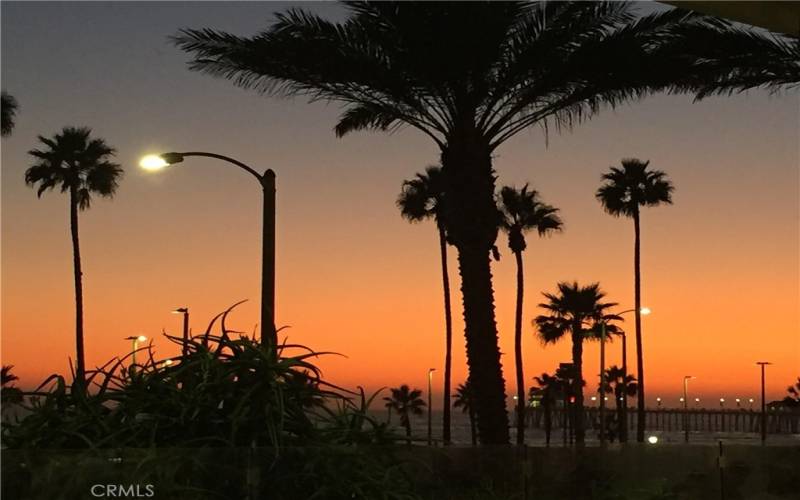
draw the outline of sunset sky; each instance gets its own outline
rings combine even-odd
[[[142,154],[196,149],[230,155],[258,169],[274,168],[278,185],[277,320],[293,342],[347,356],[319,359],[327,377],[338,384],[375,389],[407,383],[424,389],[428,367],[438,367],[434,383],[440,388],[444,351],[444,325],[437,237],[433,223],[407,224],[394,206],[402,181],[439,159],[435,144],[410,128],[391,135],[360,133],[337,140],[332,131],[339,105],[263,97],[186,69],[187,57],[166,39],[182,27],[214,27],[247,36],[270,25],[273,13],[287,6],[275,3],[25,3],[2,2],[2,88],[18,98],[20,110],[13,136],[2,139],[2,357],[29,388],[54,372],[65,373],[74,354],[74,301],[67,197],[54,191],[39,198],[22,180],[38,133],[50,137],[66,125],[89,126],[115,148],[126,175],[114,200],[99,200],[81,216],[87,364],[93,367],[129,350],[128,335],[148,334],[159,356],[178,352],[159,332],[179,333],[181,322],[170,310],[188,305],[194,332],[202,331],[214,315],[240,299],[249,299],[229,319],[233,328],[252,332],[258,320],[260,269],[260,189],[253,179],[229,165],[195,158],[159,173],[144,172],[137,165]],[[768,360],[768,398],[779,398],[800,373],[800,129],[800,93],[796,90],[772,96],[762,91],[692,103],[692,97],[659,95],[603,113],[569,133],[550,135],[549,145],[538,127],[520,134],[496,152],[499,185],[532,183],[546,201],[560,208],[566,231],[550,238],[528,237],[523,337],[526,380],[570,359],[569,342],[543,348],[530,325],[543,291],[552,291],[559,280],[597,281],[622,310],[633,307],[633,224],[605,214],[594,197],[602,173],[625,157],[637,157],[666,172],[675,185],[674,205],[645,210],[642,219],[643,303],[654,311],[643,320],[648,400],[660,396],[676,404],[684,374],[696,375],[691,390],[705,400],[759,397],[758,360]],[[513,390],[514,261],[501,235],[502,261],[493,264],[499,332],[508,394]],[[454,312],[454,384],[464,381],[466,369],[455,251],[450,249]],[[599,344],[585,346],[585,378],[595,386]],[[305,3],[305,8],[341,17],[338,5]],[[628,322],[630,372],[636,369],[632,317]],[[621,342],[609,343],[608,364],[619,363]]]

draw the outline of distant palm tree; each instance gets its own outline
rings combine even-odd
[[[18,108],[18,104],[15,98],[11,95],[2,90],[0,106],[1,112],[1,135],[5,137],[11,134],[15,124],[15,119]]]
[[[552,427],[552,410],[558,400],[564,396],[565,388],[562,379],[556,376],[542,373],[541,376],[533,377],[538,386],[530,389],[530,398],[538,397],[542,406],[544,415],[544,422],[546,442],[546,447],[550,446]]]
[[[452,340],[452,322],[449,275],[447,257],[447,236],[443,218],[444,206],[444,182],[440,166],[428,166],[424,174],[417,174],[414,179],[405,181],[397,203],[403,217],[411,222],[417,222],[433,218],[438,229],[444,300],[446,344],[443,397],[443,440],[447,445],[451,440],[451,414],[450,410],[451,388]]]
[[[334,130],[340,136],[359,130],[392,131],[408,125],[431,139],[439,149],[449,205],[444,217],[450,243],[458,250],[468,363],[474,386],[480,440],[489,445],[509,442],[505,390],[496,325],[490,258],[498,231],[493,160],[496,150],[508,140],[534,125],[549,130],[568,129],[602,110],[660,91],[688,92],[697,87],[694,76],[699,72],[696,59],[689,59],[672,47],[695,33],[712,35],[733,30],[727,22],[678,9],[642,16],[627,2],[374,2],[345,1],[346,19],[333,21],[298,7],[277,14],[271,27],[249,38],[207,28],[181,30],[173,39],[181,49],[191,54],[190,69],[230,80],[236,85],[271,95],[296,96],[343,103],[343,112]]]
[[[664,172],[657,170],[648,170],[649,162],[636,159],[622,159],[622,168],[611,167],[610,171],[602,176],[604,183],[598,190],[596,195],[606,212],[616,217],[623,216],[632,218],[634,223],[634,275],[635,295],[634,306],[638,388],[637,411],[637,442],[644,442],[645,422],[645,392],[641,318],[640,229],[640,207],[649,207],[672,203],[671,196],[674,188]]]
[[[618,304],[602,302],[605,295],[601,290],[597,282],[583,287],[576,283],[560,282],[558,286],[558,294],[542,293],[549,301],[538,305],[549,313],[537,316],[534,320],[540,338],[545,344],[554,343],[569,335],[572,342],[572,359],[574,374],[572,385],[572,395],[575,399],[573,415],[573,427],[577,445],[582,446],[585,441],[584,423],[582,418],[584,406],[582,365],[583,343],[585,339],[598,340],[600,335],[599,324],[603,322],[622,319],[617,315],[606,314],[606,310]]]
[[[788,395],[783,400],[786,405],[793,408],[800,408],[800,377],[798,377],[797,382],[793,385],[787,388]]]
[[[628,397],[636,396],[638,387],[635,377],[631,375],[627,375],[624,370],[620,367],[613,365],[606,370],[605,378],[606,380],[605,393],[612,393],[614,397],[617,416],[618,430],[618,434],[620,442],[627,442],[627,421],[624,414],[625,408],[625,402]],[[606,431],[601,428],[601,432]]]
[[[411,390],[408,385],[404,384],[397,388],[391,388],[391,397],[384,397],[387,408],[396,412],[400,418],[400,421],[406,431],[407,443],[410,444],[411,431],[410,418],[413,415],[422,415],[422,410],[426,405],[421,397],[422,391],[417,389]]]
[[[19,378],[11,372],[13,365],[3,365],[1,370],[0,379],[0,403],[4,408],[8,405],[19,404],[23,402],[23,394],[20,389],[12,385]]]
[[[44,192],[57,188],[69,194],[70,223],[73,251],[74,279],[76,306],[76,359],[75,380],[82,388],[85,380],[82,275],[79,239],[78,217],[79,211],[90,208],[93,194],[111,199],[117,190],[123,171],[119,165],[110,161],[115,152],[103,139],[90,137],[91,132],[89,128],[66,127],[52,138],[39,136],[39,141],[46,145],[44,149],[34,149],[28,152],[34,159],[34,164],[25,172],[25,181],[27,185],[37,188],[37,196],[41,197]]]
[[[529,190],[527,184],[519,190],[508,186],[502,188],[499,195],[499,210],[502,215],[501,226],[507,233],[509,247],[516,259],[517,274],[516,281],[517,285],[514,340],[517,395],[517,433],[516,438],[517,444],[524,444],[525,416],[525,382],[523,370],[522,347],[522,314],[524,290],[524,278],[522,253],[526,248],[525,232],[536,229],[540,237],[562,229],[563,223],[557,214],[558,209],[541,202],[537,190]]]
[[[475,417],[474,395],[469,381],[462,384],[459,384],[453,397],[454,399],[453,406],[457,408],[461,408],[463,413],[467,413],[469,418],[471,434],[471,440],[473,446],[477,445],[478,440]]]

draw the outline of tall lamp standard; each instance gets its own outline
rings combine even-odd
[[[147,337],[143,335],[137,336],[131,336],[124,338],[127,340],[132,340],[132,351],[131,353],[132,357],[131,370],[131,374],[135,370],[136,360],[136,353],[139,347],[139,343],[147,341]]]
[[[756,362],[756,365],[760,365],[761,369],[761,437],[762,445],[765,444],[766,438],[766,428],[767,424],[766,411],[765,388],[765,369],[767,365],[771,365],[771,362],[764,361]]]
[[[684,429],[684,434],[685,442],[688,443],[689,441],[688,414],[688,381],[697,377],[689,375],[685,375],[683,379],[683,393],[684,395],[682,399],[684,407],[683,423]]]
[[[189,327],[189,309],[186,307],[182,307],[176,309],[171,312],[174,314],[183,314],[183,322],[182,337],[183,341],[182,346],[182,358],[186,358],[188,354]]]
[[[433,372],[437,370],[434,368],[429,368],[428,373],[428,409],[427,432],[427,440],[428,446],[432,446],[432,380]]]
[[[261,342],[268,340],[273,348],[277,349],[277,333],[275,324],[275,175],[273,169],[268,169],[262,174],[244,163],[229,157],[213,153],[203,152],[170,152],[158,155],[148,155],[141,160],[140,166],[147,170],[158,170],[183,161],[185,157],[196,156],[214,158],[236,166],[254,176],[262,187],[263,195],[262,232],[262,265],[261,288]]]

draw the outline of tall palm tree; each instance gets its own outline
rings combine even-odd
[[[605,393],[613,394],[617,416],[618,430],[618,434],[620,442],[627,442],[627,422],[624,415],[625,407],[625,402],[627,398],[637,395],[638,385],[634,376],[626,374],[623,368],[613,365],[606,370],[605,379],[606,380]],[[606,432],[602,428],[600,432]],[[601,397],[605,396],[601,394]]]
[[[46,147],[42,149],[34,149],[28,152],[34,159],[34,163],[25,173],[26,184],[37,189],[37,196],[41,197],[43,193],[58,187],[62,193],[69,193],[70,224],[73,252],[74,280],[76,307],[76,359],[75,378],[76,384],[82,387],[85,380],[82,275],[79,236],[79,211],[89,209],[94,195],[110,198],[115,194],[123,174],[122,168],[111,160],[115,152],[102,138],[91,138],[91,129],[85,128],[66,127],[50,139],[39,135],[38,140]]]
[[[474,396],[470,382],[468,381],[457,386],[455,395],[453,396],[454,400],[453,405],[456,408],[461,408],[463,413],[467,413],[469,419],[471,435],[471,441],[473,446],[477,445],[478,439],[476,426]]]
[[[527,184],[520,189],[506,186],[501,189],[499,196],[499,209],[502,216],[501,227],[508,233],[508,245],[516,259],[516,285],[517,285],[514,335],[517,400],[516,416],[517,420],[517,444],[524,444],[525,416],[525,384],[522,355],[522,314],[524,290],[524,276],[522,254],[526,247],[525,232],[536,229],[540,237],[562,230],[563,224],[557,213],[558,209],[542,202],[536,190],[529,190]]]
[[[15,124],[15,119],[18,108],[18,104],[16,99],[5,91],[0,94],[1,126],[1,134],[3,138],[11,134]]]
[[[250,38],[210,29],[183,29],[174,38],[176,45],[191,55],[190,69],[231,80],[235,85],[271,95],[298,95],[345,104],[335,130],[337,136],[364,129],[391,131],[405,125],[417,129],[439,146],[447,205],[443,215],[449,242],[456,247],[462,284],[467,359],[474,386],[480,440],[487,444],[509,442],[505,393],[495,319],[490,254],[495,245],[499,219],[494,201],[495,183],[492,155],[505,141],[531,126],[569,128],[603,109],[662,90],[690,91],[696,87],[697,61],[672,48],[685,37],[690,28],[699,33],[731,31],[729,23],[690,12],[675,10],[639,17],[629,2],[380,2],[346,1],[347,19],[337,23],[296,7],[275,15],[275,24]]]
[[[636,159],[622,159],[622,168],[611,167],[610,171],[602,176],[604,183],[598,190],[596,195],[606,212],[616,217],[625,216],[633,219],[634,227],[634,306],[638,388],[637,409],[637,442],[644,442],[645,422],[645,387],[641,319],[640,225],[640,208],[672,203],[671,196],[674,188],[663,171],[648,169],[649,162]]]
[[[413,415],[422,415],[422,410],[426,405],[421,397],[422,391],[418,389],[411,390],[408,385],[404,384],[397,388],[391,388],[391,396],[383,398],[386,403],[386,407],[396,412],[400,419],[401,424],[405,428],[408,445],[410,443],[411,432],[410,417]]]
[[[543,372],[540,376],[534,377],[537,386],[530,389],[530,396],[532,400],[537,395],[543,408],[546,443],[546,447],[550,446],[552,427],[552,410],[559,398],[563,397],[565,388],[560,378]]]
[[[583,376],[582,365],[583,345],[584,339],[597,340],[600,336],[599,323],[622,319],[619,316],[605,313],[608,309],[618,304],[614,303],[601,302],[605,296],[597,282],[583,287],[576,283],[560,282],[558,286],[558,294],[542,293],[548,301],[538,305],[548,313],[537,317],[533,320],[540,338],[545,344],[554,343],[568,336],[572,343],[572,359],[574,374],[571,396],[575,397],[573,424],[576,442],[580,446],[584,444],[585,436],[583,417]],[[607,329],[613,330],[613,326],[609,325]]]
[[[444,373],[443,404],[443,440],[446,444],[451,442],[451,417],[450,406],[451,392],[450,388],[451,380],[452,348],[452,321],[449,276],[447,257],[447,236],[442,215],[444,211],[444,189],[441,166],[428,166],[423,174],[417,174],[414,179],[405,181],[397,203],[403,217],[413,223],[433,218],[436,223],[439,237],[440,256],[441,262],[445,317],[446,349]]]

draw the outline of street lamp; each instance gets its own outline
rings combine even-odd
[[[773,363],[766,361],[756,362],[756,365],[760,365],[761,369],[761,437],[762,445],[765,444],[766,436],[766,426],[767,422],[766,413],[765,388],[765,370],[766,366]]]
[[[662,399],[659,397],[656,398],[657,403],[657,407],[660,408],[661,408],[662,403]]]
[[[684,434],[685,442],[688,443],[689,441],[688,414],[688,381],[697,377],[689,375],[685,375],[683,379],[683,397],[681,400],[684,406]]]
[[[137,336],[130,336],[125,338],[125,340],[132,340],[132,357],[131,370],[133,373],[134,367],[136,364],[136,353],[139,347],[139,343],[147,341],[147,337],[143,335]]]
[[[186,307],[182,307],[176,309],[171,312],[174,314],[183,314],[182,347],[182,358],[186,357],[188,353],[189,327],[189,309]]]
[[[432,380],[433,372],[437,370],[434,368],[429,368],[428,373],[428,410],[427,433],[427,438],[428,446],[432,446]]]
[[[275,172],[268,168],[262,175],[249,166],[232,158],[214,153],[202,152],[171,152],[162,154],[145,156],[139,163],[144,170],[155,171],[183,161],[185,157],[193,156],[214,158],[231,164],[249,173],[257,179],[262,188],[263,194],[262,231],[262,265],[261,288],[261,341],[268,340],[274,349],[277,349],[277,334],[275,323]]]
[[[723,408],[724,408],[725,399],[724,398],[720,398],[720,407]]]

